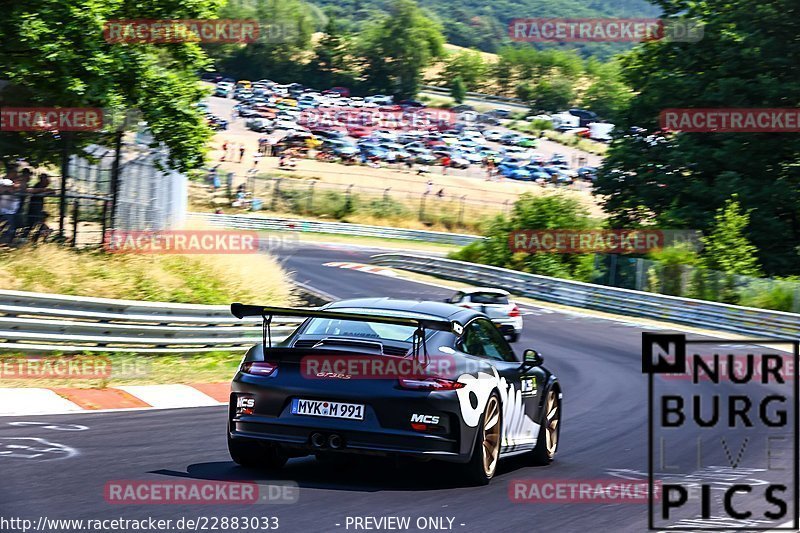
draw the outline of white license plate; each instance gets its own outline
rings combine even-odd
[[[314,400],[298,399],[292,399],[291,413],[297,415],[315,416],[359,420],[363,420],[364,416],[364,405],[336,402]]]

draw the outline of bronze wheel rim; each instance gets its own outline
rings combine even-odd
[[[555,393],[552,389],[548,394],[546,405],[545,437],[546,441],[546,448],[549,456],[553,456],[556,452],[558,444],[560,414],[559,403]]]
[[[487,477],[492,477],[496,468],[497,462],[499,457],[501,424],[499,402],[496,396],[491,396],[486,407],[484,419],[484,425],[482,449],[484,471]]]

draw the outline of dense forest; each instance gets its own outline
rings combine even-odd
[[[494,53],[509,43],[507,26],[511,20],[519,18],[552,17],[590,18],[619,17],[658,17],[659,9],[644,0],[500,0],[489,2],[481,0],[420,0],[419,5],[441,24],[448,43]],[[346,22],[350,31],[357,31],[361,25],[388,11],[392,0],[309,0],[312,4],[322,7],[325,13]],[[620,45],[607,45],[587,44],[575,47],[585,55],[593,55],[605,58],[627,47]],[[556,48],[558,45],[542,45],[543,48]]]

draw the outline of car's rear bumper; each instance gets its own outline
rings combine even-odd
[[[329,451],[374,454],[396,454],[437,458],[458,462],[467,462],[471,453],[476,428],[467,428],[463,423],[455,391],[431,394],[426,392],[404,391],[379,386],[369,391],[370,380],[333,380],[324,387],[310,382],[285,380],[281,386],[274,386],[270,379],[240,374],[233,380],[229,414],[230,424],[229,429],[231,438],[250,438],[271,442],[306,453]],[[291,410],[292,398],[302,398],[357,403],[365,405],[363,420],[353,420],[293,414]],[[337,435],[343,442],[342,447],[334,450],[328,446],[316,447],[312,444],[312,436],[316,433],[322,434],[326,442],[331,435]],[[436,427],[420,431],[413,429],[411,423],[415,415],[437,417]],[[237,399],[242,396],[255,399],[254,412],[250,414],[236,414]]]
[[[517,333],[518,334],[522,332],[523,326],[523,322],[521,317],[517,318],[499,319],[491,319],[497,326],[503,334]]]
[[[384,429],[379,431],[338,427],[337,421],[327,419],[286,421],[252,416],[247,416],[233,419],[231,437],[257,439],[308,453],[325,452],[373,454],[384,455],[402,455],[433,458],[457,462],[466,462],[469,458],[460,454],[458,440],[442,436]],[[342,441],[341,448],[333,449],[326,443],[331,435],[337,435]],[[322,446],[312,446],[311,438],[314,433],[321,434],[326,444]]]

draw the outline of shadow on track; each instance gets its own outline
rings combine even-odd
[[[424,462],[400,458],[395,459],[371,457],[354,456],[325,460],[317,460],[313,457],[291,459],[284,468],[276,473],[269,473],[269,477],[263,477],[266,472],[242,467],[232,462],[214,462],[198,463],[187,466],[186,472],[171,470],[154,470],[149,473],[190,479],[221,481],[293,481],[301,487],[334,490],[367,492],[445,490],[456,488],[470,488],[461,481],[458,470],[459,465],[434,461]],[[530,467],[525,458],[515,457],[500,461],[495,478]]]

